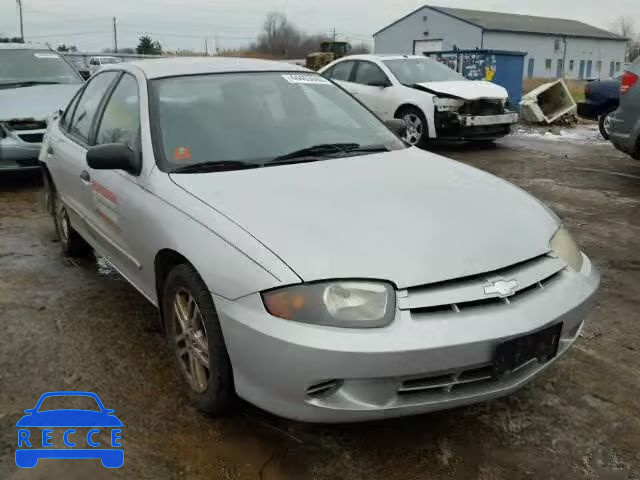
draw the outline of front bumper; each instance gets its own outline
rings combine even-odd
[[[509,134],[511,130],[511,126],[518,121],[518,114],[513,112],[493,115],[465,115],[450,111],[436,111],[434,115],[436,135],[436,139],[443,140],[485,140],[496,139]]]
[[[0,124],[0,158],[0,172],[16,171],[20,171],[39,168],[38,158],[45,130],[33,130],[23,131],[7,130]]]
[[[479,308],[453,316],[435,313],[424,316],[414,316],[407,310],[398,310],[394,322],[386,328],[366,329],[345,329],[297,323],[275,318],[266,313],[258,294],[234,301],[214,297],[233,368],[236,390],[241,397],[262,408],[283,417],[304,421],[327,423],[364,421],[416,414],[462,406],[506,395],[518,389],[567,351],[577,338],[599,281],[599,274],[587,258],[580,273],[565,269],[559,274],[559,279],[543,289],[503,308]],[[495,347],[502,342],[531,333],[561,322],[563,326],[558,356],[543,365],[533,361],[500,381],[480,377],[491,364]],[[417,384],[428,387],[416,389],[406,387]],[[469,377],[478,380],[464,382]]]

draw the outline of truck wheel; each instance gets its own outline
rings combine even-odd
[[[605,111],[601,116],[600,114],[598,121],[599,125],[599,129],[601,134],[605,140],[609,140],[609,131],[612,117],[617,109],[617,107],[611,107]]]
[[[395,117],[403,120],[407,126],[407,131],[403,139],[409,144],[423,148],[427,146],[429,137],[427,121],[423,113],[420,109],[413,107],[403,107],[396,113]]]
[[[209,414],[218,415],[226,413],[234,405],[235,393],[231,364],[227,351],[219,321],[210,292],[194,268],[186,264],[175,266],[167,276],[162,298],[162,309],[168,342],[173,354],[174,364],[193,404],[199,409]]]
[[[61,199],[58,191],[49,179],[46,186],[49,190],[47,196],[50,203],[50,212],[52,216],[55,229],[63,252],[66,256],[73,257],[80,257],[88,255],[92,250],[91,246],[75,231],[71,225],[66,208]]]

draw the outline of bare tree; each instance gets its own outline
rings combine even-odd
[[[630,62],[634,61],[640,54],[640,37],[636,32],[634,21],[631,17],[621,16],[616,19],[612,24],[611,27],[614,32],[627,39],[626,56],[626,60]]]
[[[271,12],[267,16],[263,25],[262,31],[259,35],[256,43],[251,45],[250,49],[256,52],[274,57],[287,58],[303,58],[308,54],[315,51],[319,51],[321,43],[330,39],[322,35],[308,35],[300,32],[294,25],[290,23],[285,15],[279,12]]]

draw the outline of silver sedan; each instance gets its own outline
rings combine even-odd
[[[199,409],[219,415],[231,408],[237,395],[277,415],[313,422],[350,422],[421,413],[483,401],[515,391],[565,353],[578,338],[600,275],[554,214],[539,201],[505,181],[455,161],[405,145],[394,131],[338,86],[315,73],[292,65],[255,59],[158,59],[106,67],[89,81],[50,126],[40,155],[52,214],[65,255],[81,255],[94,248],[160,310],[163,327],[187,393]]]

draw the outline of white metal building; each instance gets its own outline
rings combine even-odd
[[[524,71],[524,77],[541,77],[550,78],[564,76],[570,78],[604,78],[616,75],[622,70],[625,59],[626,40],[620,36],[605,30],[574,20],[502,13],[445,7],[423,6],[382,29],[374,34],[375,53],[418,54],[428,52],[461,49],[479,49],[506,50],[526,52]]]

